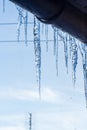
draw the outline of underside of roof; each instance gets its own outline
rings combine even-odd
[[[87,0],[24,0],[26,1],[22,0],[9,0],[15,3],[29,11],[33,14],[41,21],[45,23],[51,24],[56,27],[68,33],[85,43],[87,43]]]
[[[87,0],[67,0],[70,4],[71,2],[71,4],[79,9],[84,12],[87,13]]]

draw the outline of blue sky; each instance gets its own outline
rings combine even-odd
[[[34,63],[35,58],[34,53],[34,47],[33,43],[29,43],[27,47],[24,43],[10,43],[12,42],[4,43],[0,42],[0,98],[0,129],[3,130],[27,130],[28,128],[28,123],[29,113],[33,113],[33,130],[41,130],[48,129],[53,130],[51,129],[60,130],[86,130],[87,128],[86,124],[87,116],[87,112],[84,93],[84,84],[82,68],[81,57],[79,53],[79,63],[77,67],[77,79],[75,87],[73,87],[72,78],[71,62],[70,64],[69,62],[69,72],[67,76],[66,71],[62,44],[60,41],[59,56],[59,74],[57,78],[56,74],[55,59],[53,55],[53,44],[51,41],[49,44],[49,50],[47,53],[45,43],[41,43],[42,49],[42,65],[41,72],[42,70],[41,89],[41,100],[39,97],[38,88],[36,80],[35,61]],[[10,22],[17,22],[18,17],[16,9],[14,5],[7,0],[6,3],[6,11],[7,12],[3,13],[2,5],[2,1],[0,1],[0,9],[1,7],[0,16],[0,21],[1,23]],[[14,26],[0,26],[0,41],[7,40],[16,40],[17,38],[17,25],[12,25]],[[32,40],[32,30],[33,28],[30,24],[28,27],[28,38]],[[21,30],[22,31],[21,35],[24,39],[23,32],[23,26]],[[30,13],[29,19],[31,20],[32,19]],[[51,33],[50,31],[49,37],[52,37]]]

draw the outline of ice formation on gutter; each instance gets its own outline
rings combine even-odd
[[[58,51],[59,47],[59,44],[60,40],[61,40],[64,46],[65,62],[65,66],[67,70],[67,74],[68,72],[68,66],[69,58],[71,58],[72,66],[72,75],[73,83],[75,86],[76,78],[76,70],[78,62],[78,50],[80,50],[82,57],[83,68],[84,80],[84,85],[85,91],[86,103],[87,101],[87,45],[79,42],[79,44],[78,45],[78,41],[74,38],[68,34],[65,33],[54,27],[53,28],[53,33],[54,31],[53,35],[54,39],[53,41],[54,45],[54,54],[56,61],[56,66],[57,76],[58,74],[58,60],[59,52],[58,54],[59,50]],[[37,18],[34,17],[34,22],[33,20],[34,25],[33,29],[34,41],[35,59],[36,69],[36,73],[37,81],[39,88],[39,95],[41,92],[41,46],[40,41],[41,27],[40,29],[41,24],[42,24],[42,32],[43,34],[43,29],[45,29],[45,33],[46,45],[46,49],[48,52],[48,45],[49,39],[48,37],[49,29],[48,25],[45,25],[43,24],[38,21]],[[17,37],[19,42],[20,36],[20,31],[22,23],[24,23],[25,33],[25,42],[27,46],[27,29],[28,23],[27,25],[28,21],[28,13],[24,10],[21,8],[17,6],[16,7],[18,11],[18,29],[17,27],[18,32],[18,36]],[[45,28],[43,27],[45,26]]]

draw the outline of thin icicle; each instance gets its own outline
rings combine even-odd
[[[45,31],[46,43],[46,50],[48,53],[48,25],[45,25]]]
[[[18,37],[17,35],[18,42],[20,38],[20,30],[23,23],[24,25],[24,30],[25,34],[24,32],[25,36],[25,43],[27,46],[27,33],[28,23],[27,25],[28,21],[28,12],[22,9],[21,7],[17,6],[16,7],[17,11],[18,10],[19,17],[18,15],[18,25],[17,29],[18,33],[17,32]]]
[[[24,18],[24,22],[25,34],[25,44],[28,45],[27,42],[27,35],[28,23],[27,25],[28,21],[28,12],[26,10]]]
[[[64,40],[64,47],[65,59],[65,64],[67,71],[68,74],[68,42],[67,35],[66,33]]]
[[[67,34],[63,33],[62,31],[58,30],[57,33],[59,34],[57,34],[60,39],[64,44],[64,48],[65,60],[65,65],[67,69],[67,74],[68,72],[68,38]]]
[[[23,18],[23,9],[21,7],[17,6],[16,7],[16,8],[18,12],[18,19],[17,32],[17,38],[19,43],[20,37],[20,32],[21,26],[23,22],[22,20]]]
[[[34,43],[35,57],[36,69],[36,73],[37,81],[39,88],[39,94],[41,97],[41,52],[40,39],[40,23],[34,16]]]
[[[59,45],[58,36],[59,38],[58,33],[58,28],[57,30],[57,37],[56,50],[56,67],[57,77],[58,75],[58,51]]]
[[[84,88],[85,92],[86,104],[86,108],[87,106],[87,45],[82,43],[81,50],[82,57],[83,63],[83,67],[84,81]],[[83,51],[82,52],[82,50],[83,50]]]
[[[65,42],[65,38],[61,31],[58,29],[58,36],[63,43]]]
[[[53,30],[54,28],[54,55],[56,58],[56,67],[57,77],[58,75],[58,29],[54,27]]]
[[[72,38],[69,34],[68,41],[69,39],[69,49],[70,59],[71,57],[72,49],[71,45],[72,47]]]
[[[74,38],[73,37],[71,41],[71,45],[72,57],[72,76],[74,85],[75,85],[76,79],[76,70],[78,58],[78,48],[76,42]]]
[[[3,12],[5,12],[5,0],[3,0]]]
[[[56,55],[56,43],[57,37],[56,32],[56,28],[54,26],[53,30],[54,28],[53,32],[54,30],[54,55]]]

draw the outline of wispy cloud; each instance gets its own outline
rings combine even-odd
[[[63,111],[59,112],[55,112],[51,113],[50,112],[44,113],[37,113],[33,115],[33,128],[35,128],[37,130],[42,130],[47,129],[54,130],[52,129],[59,130],[57,129],[68,130],[82,130],[82,129],[86,130],[87,128],[86,126],[87,122],[87,110],[83,111],[77,110],[79,111],[73,111],[67,112],[69,111],[65,112],[67,111],[61,112]],[[3,130],[27,130],[25,129],[29,127],[28,119],[29,117],[25,118],[27,117],[23,115],[3,115],[5,116],[0,116],[0,123],[1,121],[5,122],[5,123],[2,127],[0,124],[0,129]],[[6,121],[9,124],[6,126]],[[27,124],[24,122],[27,121]]]
[[[38,91],[36,91],[29,89],[24,88],[26,89],[21,88],[23,89],[16,89],[18,88],[14,89],[8,88],[10,89],[5,90],[7,89],[4,90],[0,90],[0,99],[3,100],[8,100],[6,99],[10,100],[14,100],[13,99],[30,101],[36,101],[40,100],[39,94]],[[42,89],[41,94],[41,100],[45,102],[55,103],[59,101],[57,101],[58,99],[59,98],[60,98],[58,94],[57,96],[57,93],[52,89],[48,87],[46,87]],[[59,100],[60,102],[60,99]]]
[[[61,94],[56,93],[56,91],[48,87],[47,87],[42,90],[42,94],[41,99],[44,101],[54,103],[60,103],[61,96],[59,95]]]
[[[65,106],[63,107],[67,107],[69,104],[70,102],[72,105],[76,105],[79,101],[80,102],[85,102],[85,100],[83,96],[84,96],[84,93],[80,93],[83,91],[78,91],[78,89],[75,89],[69,86],[70,87],[67,87],[59,89],[54,89],[50,86],[46,86],[46,87],[43,86],[41,90],[41,101],[47,103],[55,104]],[[0,100],[9,100],[13,101],[11,100],[27,101],[40,101],[40,99],[38,89],[32,88],[24,87],[26,88],[22,87],[7,87],[7,90],[6,87],[0,87]],[[78,107],[81,106],[80,103],[79,103]],[[73,107],[75,106],[70,106]],[[68,88],[70,89],[67,89]],[[80,97],[82,98],[79,98]]]
[[[13,100],[11,99],[25,100],[31,100],[38,99],[39,96],[38,93],[28,89],[7,89],[9,90],[4,90],[0,91],[0,99],[10,99]]]
[[[41,128],[40,125],[44,126],[43,127],[43,129],[46,129],[47,128],[51,130],[52,129],[59,130],[57,129],[66,130],[80,130],[84,129],[85,130],[87,129],[86,121],[87,119],[87,115],[86,117],[87,112],[85,111],[81,111],[77,110],[79,111],[74,111],[68,112],[64,111],[66,112],[58,112],[43,114],[38,114],[38,121],[39,119],[38,127],[39,129],[38,130],[42,129]],[[41,119],[43,120],[40,120]]]

